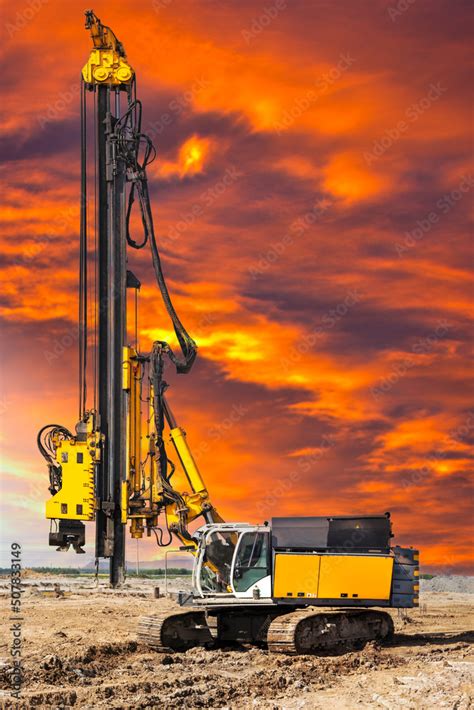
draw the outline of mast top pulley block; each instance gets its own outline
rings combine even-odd
[[[134,70],[128,63],[123,46],[109,27],[103,25],[93,12],[89,10],[85,12],[86,18],[85,28],[90,30],[94,47],[91,51],[89,59],[82,71],[83,80],[88,84],[103,84],[111,86],[129,85],[132,81],[134,76]]]

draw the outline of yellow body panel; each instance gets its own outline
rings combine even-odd
[[[95,515],[94,463],[88,447],[89,442],[77,442],[73,440],[61,441],[56,452],[56,457],[62,468],[62,487],[55,495],[46,502],[46,518],[53,519],[85,520],[89,521],[93,520]]]
[[[277,553],[275,558],[274,581],[274,597],[333,599],[373,599],[386,600],[390,598],[393,567],[393,558],[389,556],[361,555],[325,555],[286,553]]]
[[[274,597],[294,597],[298,598],[313,597],[317,597],[318,589],[320,562],[320,556],[309,554],[293,554],[277,553],[275,559],[274,592]]]
[[[393,566],[393,558],[389,556],[323,555],[321,559],[318,594],[319,598],[375,599],[388,600],[390,596]]]

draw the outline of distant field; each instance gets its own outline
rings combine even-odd
[[[39,574],[67,576],[95,576],[95,568],[72,568],[50,567],[32,567],[27,570]],[[127,576],[149,577],[165,577],[165,569],[148,569],[146,568],[140,569],[138,575],[134,567],[127,569]],[[168,567],[167,576],[190,576],[192,573],[190,569],[184,568]],[[0,575],[10,575],[10,568],[0,568]],[[99,577],[108,577],[108,572],[100,570]]]
[[[84,568],[40,567],[32,567],[28,569],[34,572],[42,574],[84,576],[95,575],[95,569],[90,567]],[[153,569],[148,569],[145,567],[138,572],[138,577],[159,577],[165,575],[165,568]],[[167,574],[170,576],[191,575],[193,571],[187,568],[168,567]],[[137,576],[136,569],[130,566],[127,570],[127,576]],[[421,574],[419,578],[429,580],[433,579],[437,575],[429,574]],[[4,568],[0,567],[0,575],[10,575],[10,568]],[[99,573],[99,577],[108,576],[108,572],[101,569]]]

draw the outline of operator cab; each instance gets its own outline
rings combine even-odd
[[[194,588],[200,597],[221,595],[239,598],[271,598],[271,561],[270,528],[266,526],[253,526],[246,524],[229,525],[223,524],[212,524],[200,529],[200,545],[194,577]]]

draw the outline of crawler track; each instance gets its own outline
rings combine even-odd
[[[186,611],[174,613],[165,612],[157,615],[142,617],[139,621],[137,632],[137,642],[151,647],[160,652],[184,651],[195,646],[212,644],[213,640],[210,632],[207,626],[204,611]]]
[[[378,640],[387,640],[393,633],[393,621],[388,613],[376,611],[353,611],[314,613],[307,610],[301,610],[280,616],[271,623],[268,631],[267,640],[268,649],[275,653],[283,653],[293,655],[315,653],[338,653],[358,646],[369,641]]]

